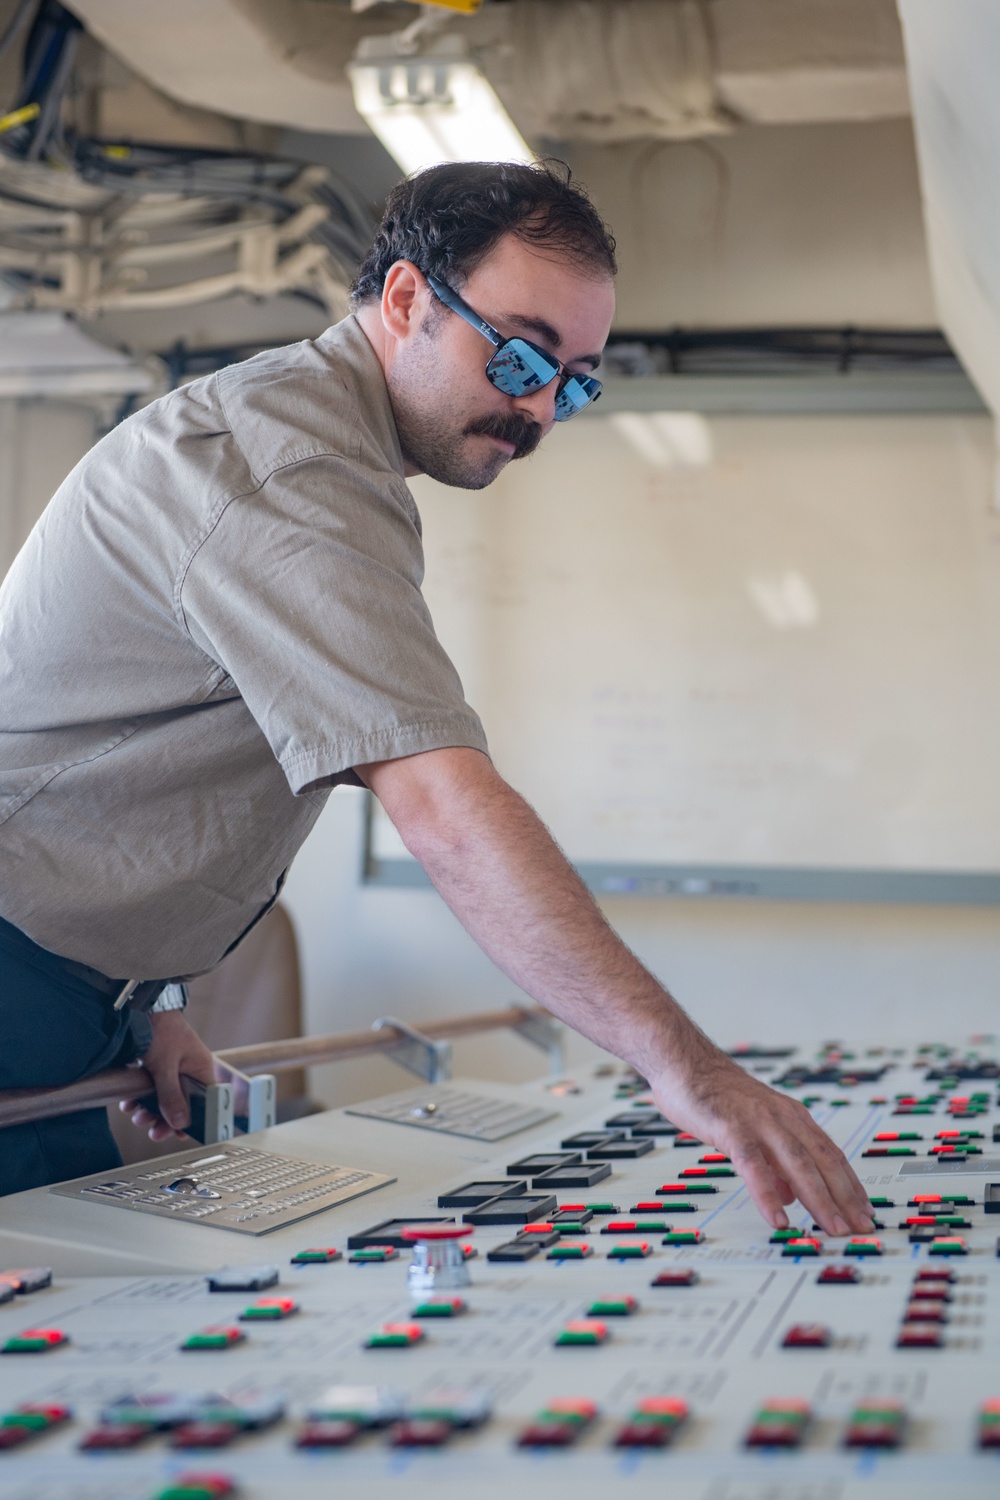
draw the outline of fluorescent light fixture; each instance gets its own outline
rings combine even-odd
[[[644,460],[657,469],[706,466],[712,460],[712,444],[709,424],[701,414],[692,412],[618,412],[608,417],[616,431]]]
[[[535,156],[521,136],[490,84],[474,62],[462,56],[411,57],[368,57],[363,43],[358,59],[349,68],[357,110],[406,174],[449,161],[535,161]]]
[[[746,581],[747,591],[765,620],[775,629],[812,628],[818,623],[820,612],[819,600],[807,579],[794,569],[777,575],[751,576]]]

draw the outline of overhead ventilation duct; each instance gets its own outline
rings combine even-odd
[[[600,0],[551,0],[546,4],[512,5],[512,41],[519,77],[510,83],[518,117],[527,130],[559,140],[590,140],[607,143],[642,138],[681,139],[715,134],[731,128],[733,118],[718,106],[708,0],[619,0],[613,7]]]
[[[608,144],[631,139],[684,139],[720,133],[736,122],[769,123],[878,119],[905,115],[908,109],[899,25],[893,0],[512,0],[508,4],[485,3],[474,13],[434,6],[449,36],[459,36],[527,142],[585,140]],[[347,0],[110,0],[72,0],[71,8],[91,33],[145,80],[178,101],[240,118],[318,132],[364,132],[367,128],[355,105],[346,71],[363,40],[399,30],[400,6],[376,4],[356,12]]]
[[[313,18],[294,0],[158,0],[74,0],[71,7],[94,37],[150,84],[182,103],[257,122],[285,125],[312,132],[366,133],[367,127],[357,112],[345,69],[362,35],[398,27],[398,18],[387,24],[378,14],[354,16],[349,9],[333,4],[307,8],[322,27],[322,46],[306,24]],[[305,60],[322,58],[321,68]]]

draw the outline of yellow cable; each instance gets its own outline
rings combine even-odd
[[[41,111],[40,103],[32,102],[20,108],[10,112],[0,117],[0,134],[4,133],[37,118]]]
[[[427,3],[467,14],[472,14],[478,11],[482,4],[482,0],[411,0],[411,3]]]

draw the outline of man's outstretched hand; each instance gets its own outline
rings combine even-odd
[[[761,1214],[774,1229],[789,1227],[785,1206],[798,1199],[827,1233],[838,1235],[870,1232],[873,1227],[871,1206],[866,1193],[842,1151],[813,1120],[803,1105],[753,1078],[714,1047],[702,1057],[696,1073],[688,1067],[682,1080],[672,1074],[651,1081],[655,1100],[667,1118],[729,1156]]]
[[[453,747],[357,768],[362,778],[380,800],[403,839],[468,932],[514,982],[546,1008],[604,1048],[632,1064],[652,1083],[659,1107],[675,1123],[729,1154],[765,1219],[776,1228],[788,1226],[784,1206],[798,1198],[830,1234],[863,1233],[872,1228],[870,1203],[845,1157],[802,1106],[752,1078],[709,1041],[666,990],[616,936],[532,809],[502,780],[484,753]]]
[[[188,1105],[180,1081],[181,1074],[208,1085],[216,1081],[212,1054],[178,1010],[150,1014],[153,1041],[140,1062],[153,1075],[160,1113],[144,1108],[138,1099],[120,1100],[119,1109],[131,1115],[133,1125],[147,1129],[149,1138],[158,1141],[183,1133],[190,1120]]]

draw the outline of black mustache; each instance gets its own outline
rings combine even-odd
[[[487,435],[513,445],[515,449],[512,459],[518,459],[528,456],[537,448],[542,436],[542,427],[529,419],[513,415],[498,414],[478,419],[466,428],[466,433]]]

